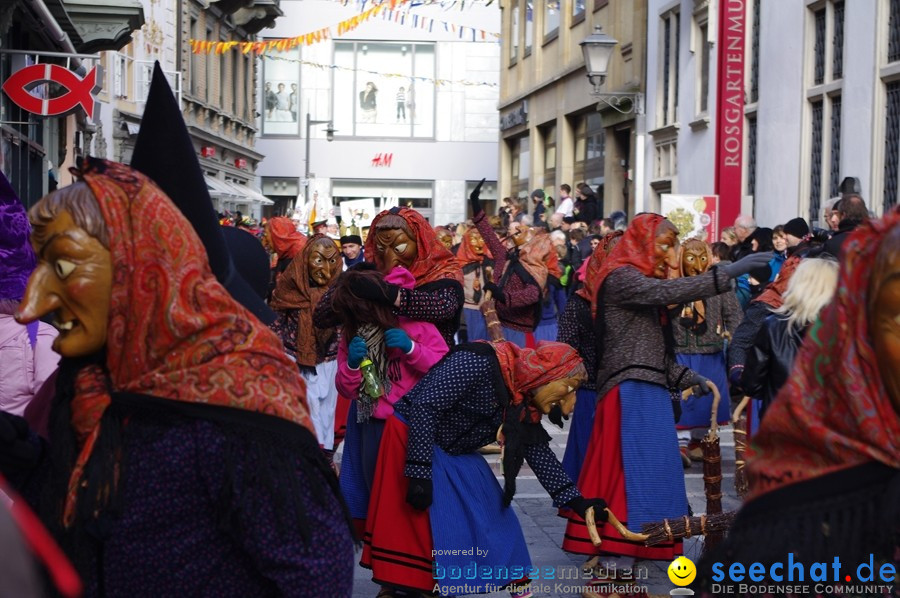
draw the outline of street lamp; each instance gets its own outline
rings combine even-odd
[[[308,191],[310,172],[310,132],[311,126],[316,125],[327,124],[326,131],[326,140],[329,142],[333,141],[336,130],[334,129],[332,120],[312,120],[308,111],[306,117],[306,124],[305,163],[305,185]]]
[[[620,113],[625,114],[633,112],[639,115],[644,113],[643,94],[639,92],[629,92],[605,93],[600,90],[606,78],[611,57],[616,45],[618,44],[617,40],[603,32],[601,27],[596,25],[593,33],[579,43],[582,48],[588,78],[593,87],[592,94],[599,100]],[[622,101],[626,101],[631,105],[626,108],[621,107]]]

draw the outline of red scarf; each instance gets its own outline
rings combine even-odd
[[[472,247],[472,242],[471,237],[475,234],[480,234],[477,229],[473,228],[467,231],[463,236],[462,240],[457,253],[457,258],[461,267],[474,263],[481,263],[484,259],[488,259],[492,258],[489,248],[486,241],[482,243],[483,251],[482,255],[477,254]]]
[[[303,248],[306,245],[307,239],[303,234],[298,232],[292,220],[285,217],[274,217],[269,222],[267,226],[267,233],[272,246],[280,259],[291,259],[297,255]]]
[[[591,303],[592,318],[596,318],[597,304],[596,305],[598,289],[597,280],[602,264],[604,263],[614,246],[615,241],[625,233],[622,231],[614,231],[607,234],[596,248],[588,260],[584,262],[582,275],[583,285],[575,293]]]
[[[390,213],[395,213],[403,218],[413,235],[417,245],[417,257],[408,269],[415,279],[415,288],[429,283],[445,279],[456,280],[461,286],[463,282],[461,267],[454,254],[449,251],[438,239],[434,230],[420,213],[411,208],[400,208],[389,211],[383,211],[376,216],[371,223],[365,244],[365,254],[368,261],[374,261],[375,249],[375,235],[376,227],[381,218]]]
[[[73,172],[88,184],[98,203],[108,229],[113,274],[106,351],[108,381],[98,366],[84,368],[77,374],[71,421],[81,448],[70,478],[63,522],[68,528],[74,521],[76,492],[100,431],[100,419],[111,401],[110,390],[151,395],[171,400],[218,405],[270,414],[313,430],[306,405],[305,386],[294,364],[285,355],[279,338],[231,297],[211,272],[205,250],[193,228],[167,196],[147,177],[123,164],[88,157],[81,172]]]
[[[780,308],[783,304],[783,296],[787,288],[790,279],[802,259],[798,254],[789,258],[783,263],[776,280],[768,284],[765,290],[751,302],[760,302],[764,303],[774,310]]]
[[[873,461],[900,469],[900,417],[894,408],[883,383],[873,346],[868,307],[874,302],[872,283],[873,268],[882,241],[900,222],[900,210],[895,208],[881,220],[871,220],[860,225],[845,242],[838,287],[834,298],[808,332],[794,363],[792,375],[767,412],[748,456],[752,498],[786,485],[822,476],[835,471]]]
[[[490,344],[496,353],[504,381],[510,396],[509,408],[523,404],[529,391],[564,377],[575,369],[583,361],[575,349],[564,343],[545,341],[539,341],[534,349],[519,347],[510,341],[499,341]],[[540,421],[543,412],[529,404],[523,411],[522,418],[527,423],[536,423]]]
[[[638,215],[631,223],[620,240],[600,266],[599,271],[592,277],[593,287],[596,291],[592,299],[592,316],[596,319],[596,298],[602,287],[606,277],[616,269],[626,266],[632,266],[646,276],[652,277],[656,266],[655,259],[655,241],[659,225],[666,219],[660,215],[647,213]]]

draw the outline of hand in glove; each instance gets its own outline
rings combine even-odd
[[[348,366],[352,369],[358,369],[361,363],[367,355],[368,349],[363,337],[355,336],[350,340],[348,347],[348,356],[347,360]]]
[[[476,186],[470,195],[470,203],[472,210],[472,214],[473,218],[477,217],[479,213],[483,211],[480,202],[480,191],[485,180],[484,177]]]
[[[362,278],[354,278],[350,283],[350,288],[353,294],[362,299],[391,306],[394,306],[400,287],[396,285]]]
[[[705,377],[695,372],[692,372],[687,381],[695,396],[703,396],[712,392],[712,389],[709,384],[709,380]]]
[[[487,282],[484,287],[485,292],[490,291],[492,294],[492,299],[498,302],[505,303],[506,299],[504,294],[502,290],[496,284],[492,282]]]
[[[719,267],[731,278],[736,278],[742,275],[763,267],[769,264],[774,256],[773,252],[762,252],[748,255],[733,263]]]
[[[604,522],[608,520],[608,513],[606,512],[607,504],[602,498],[587,498],[579,496],[566,503],[566,506],[574,511],[583,519],[588,508],[594,507],[595,520]]]
[[[433,503],[433,488],[431,479],[410,478],[406,501],[414,508],[421,511],[425,510]]]
[[[8,476],[28,470],[34,467],[39,460],[41,449],[40,443],[31,439],[27,422],[21,417],[0,411],[0,471]]]
[[[385,330],[384,337],[387,348],[397,348],[401,350],[405,353],[409,353],[412,349],[413,343],[409,336],[403,329],[397,328]]]

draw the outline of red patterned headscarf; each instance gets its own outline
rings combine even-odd
[[[193,228],[167,196],[148,177],[122,164],[88,157],[77,175],[88,184],[108,226],[113,271],[106,352],[109,386],[100,366],[87,366],[78,372],[72,404],[72,423],[80,449],[70,480],[63,521],[68,528],[74,521],[76,492],[100,431],[100,420],[111,401],[110,391],[144,394],[176,401],[203,403],[270,414],[313,430],[306,405],[305,386],[294,364],[286,357],[278,337],[231,297],[211,272],[205,250]]]
[[[802,259],[801,255],[794,255],[785,261],[782,266],[775,281],[768,284],[766,288],[758,297],[754,298],[752,302],[760,302],[764,303],[774,310],[780,308],[783,304],[783,296],[786,290],[791,277],[796,270]]]
[[[574,348],[564,343],[545,341],[539,341],[534,349],[519,347],[510,341],[499,341],[490,344],[494,349],[498,359],[505,384],[510,394],[510,408],[524,404],[528,392],[548,383],[565,377],[582,363],[582,359]],[[540,421],[542,413],[535,408],[526,408],[523,412],[523,418],[529,423],[536,423]]]
[[[894,209],[881,220],[871,220],[859,226],[845,242],[838,287],[834,299],[823,311],[808,333],[795,360],[792,375],[767,412],[747,459],[752,498],[784,486],[822,476],[835,471],[873,461],[900,469],[900,419],[888,395],[873,347],[873,327],[870,322],[870,310],[879,290],[873,277],[880,248],[886,237],[900,225],[900,210]]]
[[[457,254],[457,258],[461,267],[474,263],[481,263],[484,259],[488,259],[492,258],[489,248],[485,241],[482,245],[484,251],[483,255],[477,254],[472,247],[472,237],[476,234],[480,236],[478,229],[473,227],[466,231],[462,238]]]
[[[307,238],[301,233],[296,230],[296,227],[291,219],[284,217],[274,217],[268,222],[266,230],[271,244],[280,259],[291,259],[301,252],[306,244]]]
[[[655,241],[659,225],[666,220],[662,215],[646,213],[639,215],[633,219],[621,239],[615,246],[601,266],[594,278],[593,287],[596,291],[592,304],[596,303],[596,295],[602,288],[603,283],[608,275],[615,270],[624,266],[633,266],[643,274],[649,277],[653,276],[654,271]]]
[[[596,318],[597,306],[597,296],[598,288],[597,284],[598,277],[601,267],[617,242],[617,240],[624,235],[624,232],[618,230],[607,234],[596,248],[588,260],[583,265],[584,271],[582,276],[583,286],[576,291],[577,294],[591,303],[591,308],[592,318]]]
[[[417,257],[413,264],[408,268],[415,279],[415,288],[429,283],[445,279],[456,280],[461,286],[463,282],[461,267],[454,254],[449,251],[438,239],[434,230],[419,212],[411,208],[396,208],[389,211],[382,211],[372,221],[365,244],[365,254],[368,261],[374,261],[375,251],[375,233],[376,227],[381,218],[388,214],[395,214],[401,216],[406,222],[416,241],[417,247]]]

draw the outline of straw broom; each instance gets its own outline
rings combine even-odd
[[[709,546],[709,538],[716,535],[721,536],[730,528],[735,516],[735,511],[690,517],[686,516],[674,519],[664,519],[662,523],[647,523],[642,528],[642,532],[648,537],[645,541],[645,546],[652,546],[662,543],[671,543],[676,540],[685,539],[695,536],[706,536],[707,546]]]
[[[745,396],[739,403],[734,412],[732,419],[734,431],[735,449],[735,473],[734,482],[736,493],[740,498],[744,498],[748,492],[749,488],[749,482],[746,470],[745,452],[747,448],[747,418],[744,411],[750,400],[750,396]]]

